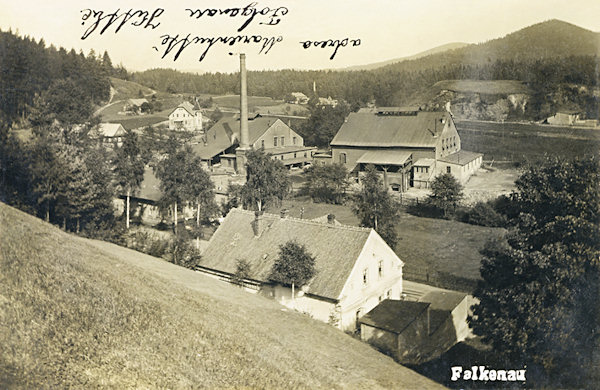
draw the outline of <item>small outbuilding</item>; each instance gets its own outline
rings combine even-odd
[[[457,343],[465,339],[469,333],[467,322],[467,296],[462,293],[447,291],[434,291],[424,296],[420,302],[388,299],[382,302],[360,319],[361,338],[383,352],[391,356],[399,362],[405,364],[418,364],[432,359],[440,355]]]

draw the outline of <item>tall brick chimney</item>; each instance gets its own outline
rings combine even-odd
[[[240,126],[240,148],[245,149],[249,149],[248,113],[247,86],[246,63],[245,54],[241,52],[240,57]]]
[[[240,57],[240,135],[239,146],[236,150],[236,172],[241,175],[246,175],[246,163],[247,161],[246,154],[250,147],[249,142],[248,119],[247,87],[246,70],[246,61],[245,54],[241,52]]]

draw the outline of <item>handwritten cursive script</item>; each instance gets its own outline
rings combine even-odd
[[[304,50],[310,48],[311,46],[316,47],[324,48],[329,47],[333,47],[335,48],[331,56],[330,55],[330,60],[333,60],[337,52],[340,47],[344,47],[351,43],[353,47],[361,44],[361,39],[353,39],[345,38],[341,40],[334,40],[330,39],[322,41],[311,41],[309,40],[300,42],[303,46]]]
[[[256,8],[258,2],[253,2],[243,8],[209,9],[194,9],[185,8],[189,13],[191,18],[199,19],[204,16],[210,17],[226,15],[233,18],[238,16],[247,18],[243,24],[238,28],[237,32],[240,32],[246,28],[254,19],[258,15],[264,16],[268,18],[268,22],[260,22],[260,24],[271,25],[277,25],[281,20],[281,16],[288,14],[288,8],[284,7],[271,8],[267,7],[260,9]]]
[[[105,23],[99,34],[101,35],[112,25],[121,19],[121,22],[115,30],[117,34],[126,23],[131,21],[130,25],[137,27],[156,29],[161,23],[156,21],[165,10],[161,8],[157,8],[151,13],[145,10],[135,10],[131,9],[120,14],[120,8],[112,13],[105,14],[104,11],[98,10],[86,9],[79,11],[83,13],[82,18],[84,27],[89,20],[91,23],[80,39],[84,40],[88,37],[103,23]]]
[[[191,44],[206,44],[207,46],[199,58],[199,63],[203,60],[208,52],[214,44],[219,43],[226,45],[232,46],[239,43],[250,44],[262,44],[259,54],[263,53],[267,54],[275,44],[282,41],[284,37],[264,37],[260,35],[241,35],[225,37],[190,37],[191,33],[180,39],[179,34],[172,36],[168,35],[161,36],[161,44],[164,48],[161,58],[165,58],[171,51],[175,51],[173,61],[177,60],[182,52]],[[159,51],[158,47],[154,46],[155,51]]]

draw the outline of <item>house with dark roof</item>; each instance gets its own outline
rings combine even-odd
[[[386,300],[382,302],[359,320],[362,340],[368,342],[381,351],[393,357],[399,362],[405,364],[418,364],[438,357],[457,343],[466,339],[470,334],[467,322],[468,308],[468,299],[466,294],[447,290],[436,290],[428,293],[418,301],[396,300]]]
[[[304,146],[304,141],[302,137],[279,119],[256,115],[248,117],[249,145],[255,149],[262,149],[274,159],[281,161],[286,167],[303,166],[312,161],[312,157],[317,148]],[[224,168],[229,168],[236,171],[235,150],[239,145],[240,135],[240,123],[239,116],[235,117],[222,118],[203,135],[200,141],[192,146],[193,151],[210,166],[219,164]]]
[[[139,114],[142,104],[147,103],[148,103],[147,99],[143,98],[131,98],[129,99],[128,99],[123,107],[123,111],[128,114]]]
[[[184,101],[171,111],[169,115],[169,130],[188,131],[202,131],[202,114],[201,110],[195,108],[190,102]]]
[[[319,320],[331,323],[345,330],[354,330],[358,319],[385,299],[399,299],[402,292],[402,273],[403,263],[379,235],[372,229],[335,224],[330,217],[325,223],[263,213],[257,213],[233,208],[210,239],[196,270],[222,280],[231,282],[239,260],[244,260],[250,264],[250,272],[244,283],[246,289],[275,299],[285,306],[306,313]],[[308,252],[315,257],[315,276],[293,296],[291,286],[282,286],[268,279],[274,263],[279,255],[280,246],[291,240],[305,246]]]
[[[428,187],[431,180],[440,173],[451,173],[464,183],[482,164],[482,154],[462,151],[460,138],[450,113],[446,111],[436,112],[421,111],[418,107],[380,107],[378,108],[364,108],[355,113],[350,113],[330,144],[332,152],[332,162],[342,164],[358,178],[368,163],[374,165],[382,174],[385,185],[396,191],[405,191],[412,187]]]

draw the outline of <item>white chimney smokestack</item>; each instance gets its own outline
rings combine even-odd
[[[240,149],[248,149],[249,147],[248,115],[247,90],[246,66],[245,59],[245,54],[241,52],[240,57],[240,102]]]

